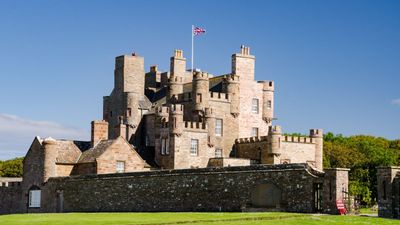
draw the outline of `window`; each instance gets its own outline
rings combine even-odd
[[[165,139],[163,138],[161,138],[161,155],[165,155],[166,145]]]
[[[195,156],[199,155],[198,154],[198,139],[191,139],[191,144],[190,155]]]
[[[259,129],[257,127],[253,127],[252,130],[251,136],[258,136],[259,132]]]
[[[216,119],[215,130],[215,135],[218,136],[222,136],[222,119]]]
[[[32,208],[39,208],[41,204],[41,191],[40,189],[36,189],[37,187],[33,190],[30,190],[29,193],[29,207]]]
[[[125,162],[123,161],[117,161],[116,168],[116,172],[119,173],[124,173],[125,171]]]
[[[201,93],[197,93],[196,98],[196,103],[201,103],[202,101],[202,94]]]
[[[165,141],[164,140],[165,144],[165,154],[167,154],[168,156],[169,152],[169,139],[167,138],[164,139]]]
[[[253,98],[252,101],[252,112],[255,113],[259,113],[259,100],[257,98]]]
[[[169,139],[167,138],[161,138],[161,155],[168,155],[169,153]]]
[[[215,151],[215,158],[222,158],[222,149],[218,148],[216,148]]]
[[[272,102],[273,101],[269,100],[267,102],[267,108],[270,109],[272,108]]]
[[[126,116],[129,117],[133,116],[132,115],[132,111],[131,108],[127,108]]]

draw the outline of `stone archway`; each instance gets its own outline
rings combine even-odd
[[[280,208],[281,203],[282,199],[282,193],[280,188],[279,188],[275,185],[271,183],[262,183],[264,184],[259,184],[254,187],[251,193],[251,202],[252,206],[256,207],[269,208]]]

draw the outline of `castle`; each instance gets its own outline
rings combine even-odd
[[[254,77],[255,65],[255,57],[251,55],[249,47],[241,46],[241,52],[232,55],[232,71],[228,74],[217,76],[202,71],[191,71],[186,69],[186,61],[181,50],[176,50],[170,61],[170,73],[157,71],[157,66],[151,66],[149,73],[144,73],[144,59],[134,54],[130,56],[120,56],[116,58],[114,88],[110,96],[104,96],[103,113],[103,122],[97,122],[98,126],[105,126],[108,121],[108,138],[113,139],[121,136],[133,144],[138,151],[150,164],[165,169],[203,168],[214,165],[230,166],[249,165],[254,163],[269,164],[294,163],[310,163],[317,169],[322,170],[322,129],[312,129],[309,137],[291,137],[283,136],[279,126],[271,126],[274,119],[274,81],[255,81]],[[104,139],[107,137],[103,136],[95,139]]]
[[[3,199],[1,213],[24,212],[118,211],[237,211],[253,207],[272,208],[276,210],[299,212],[335,212],[335,201],[343,198],[348,186],[348,169],[322,169],[323,133],[321,129],[311,129],[308,137],[283,136],[280,126],[272,125],[274,118],[274,95],[275,87],[273,81],[254,81],[255,57],[251,55],[249,47],[241,46],[240,53],[232,54],[232,68],[230,73],[217,76],[197,70],[186,70],[186,61],[181,50],[176,50],[170,60],[170,72],[160,72],[155,65],[146,73],[144,67],[144,58],[136,54],[119,56],[115,59],[114,87],[110,95],[103,97],[103,119],[91,122],[91,141],[59,140],[36,137],[25,157],[23,181],[15,181],[11,187],[0,187],[0,195]],[[220,197],[217,202],[211,201],[216,195]]]

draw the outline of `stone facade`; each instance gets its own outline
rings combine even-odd
[[[400,167],[377,167],[377,178],[378,200],[378,216],[388,218],[395,218],[400,219]]]

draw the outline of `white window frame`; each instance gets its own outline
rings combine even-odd
[[[29,190],[29,205],[28,203],[29,208],[40,208],[41,206],[41,190]]]
[[[117,161],[116,164],[116,172],[119,173],[124,173],[125,171],[125,161]]]
[[[259,112],[259,99],[257,98],[252,98],[252,108],[251,106],[252,113],[258,114]]]
[[[190,154],[192,156],[198,156],[199,144],[199,140],[197,139],[191,139],[191,143]]]
[[[215,151],[215,158],[222,158],[223,157],[222,154],[222,149],[220,148],[216,148]]]
[[[221,137],[223,133],[223,120],[221,119],[216,119],[215,122],[215,136],[217,136]]]
[[[251,134],[252,137],[256,136],[256,138],[259,134],[259,128],[257,127],[252,127]]]

